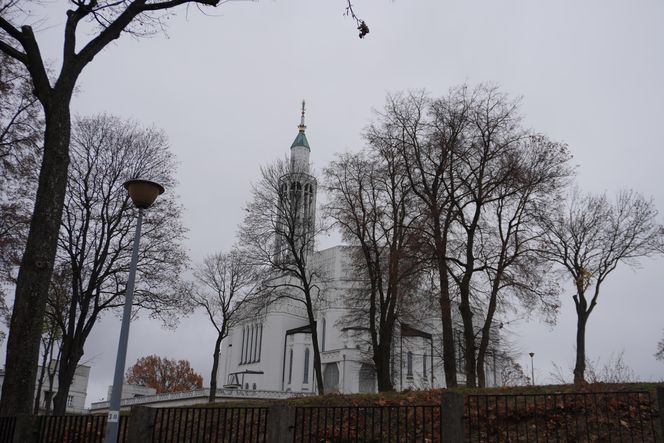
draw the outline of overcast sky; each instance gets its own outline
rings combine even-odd
[[[661,138],[664,96],[664,2],[587,1],[435,0],[355,1],[356,13],[366,20],[372,32],[363,40],[358,39],[353,20],[344,16],[344,0],[266,0],[259,2],[229,2],[202,15],[196,8],[182,9],[168,22],[167,32],[144,40],[125,36],[102,52],[83,73],[72,108],[79,115],[107,112],[164,129],[180,162],[177,192],[185,208],[184,221],[189,230],[187,245],[193,262],[199,262],[205,255],[230,248],[260,165],[286,154],[298,130],[300,100],[307,99],[307,135],[315,168],[320,171],[337,152],[357,150],[362,146],[361,131],[371,119],[373,109],[381,109],[387,92],[424,88],[436,96],[461,83],[492,82],[514,97],[521,96],[525,125],[569,145],[578,171],[577,184],[584,190],[598,192],[632,188],[654,198],[664,222],[664,156]],[[641,269],[620,268],[609,277],[588,326],[587,343],[589,359],[605,361],[623,351],[626,362],[642,380],[664,380],[664,364],[652,357],[664,327],[664,299],[662,279],[664,260],[643,260]],[[145,317],[132,324],[127,362],[152,353],[176,359],[188,359],[208,384],[215,330],[200,315],[183,320],[176,331],[161,330],[159,323]],[[541,326],[536,319],[511,322],[508,327],[521,354],[520,362],[530,371],[528,352],[534,352],[536,382],[552,382],[553,362],[570,375],[574,359],[575,318],[571,284],[567,282],[557,327]],[[109,314],[100,320],[86,346],[84,359],[92,364],[87,403],[105,398],[112,376],[119,329],[119,320]],[[57,63],[61,51],[65,1],[48,3],[48,19],[37,35],[45,56]],[[322,239],[321,246],[332,246],[334,239]]]

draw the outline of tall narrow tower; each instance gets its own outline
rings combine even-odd
[[[310,149],[305,133],[305,103],[303,99],[301,114],[301,119],[297,135],[291,146],[290,160],[288,170],[280,180],[279,219],[279,230],[275,247],[275,254],[283,261],[293,257],[293,249],[304,252],[302,256],[307,256],[313,253],[314,244],[317,181],[310,173],[310,165],[309,161]]]

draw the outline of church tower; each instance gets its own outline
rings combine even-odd
[[[275,246],[275,253],[281,260],[287,260],[291,254],[289,250],[289,240],[296,244],[298,249],[303,249],[306,255],[312,255],[314,246],[315,220],[317,181],[310,173],[310,147],[305,134],[305,104],[303,100],[302,105],[300,125],[298,127],[298,133],[290,148],[290,159],[287,171],[280,180],[280,193],[278,213],[280,218],[277,239]]]

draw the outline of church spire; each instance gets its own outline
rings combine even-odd
[[[306,126],[305,123],[305,100],[302,100],[301,116],[301,120],[298,126],[299,131],[294,141],[291,146],[291,149],[298,147],[303,147],[310,151],[310,148],[305,133]]]
[[[302,102],[301,117],[301,121],[299,126],[298,127],[300,133],[304,133],[306,128],[305,123],[305,101],[303,98]]]

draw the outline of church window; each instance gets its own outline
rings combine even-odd
[[[245,389],[248,390],[249,390],[249,383],[246,383],[245,385]]]
[[[242,331],[242,341],[240,350],[241,352],[240,360],[240,364],[243,364],[244,362],[244,356],[245,338],[245,328],[243,328]]]
[[[249,363],[249,356],[250,336],[250,328],[248,325],[245,327],[246,331],[246,334],[245,353],[244,363]]]
[[[412,352],[409,351],[407,355],[407,375],[408,377],[412,377],[413,375],[413,356]]]
[[[255,339],[255,325],[251,325],[251,338],[250,345],[249,362],[252,363],[256,360],[254,360]]]
[[[307,384],[308,383],[309,373],[309,365],[310,353],[309,348],[305,348],[304,359],[304,370],[303,383]]]
[[[255,327],[255,333],[253,357],[253,361],[256,362],[258,361],[258,349],[259,331],[259,327],[258,323]]]
[[[289,363],[289,369],[288,384],[291,384],[292,380],[293,361],[293,351],[291,348],[290,352]]]
[[[260,333],[258,345],[258,360],[259,362],[261,358],[262,344],[263,330],[263,326],[264,325],[260,324]]]
[[[252,388],[254,390],[258,389],[257,388],[257,387],[256,383],[253,383]]]

